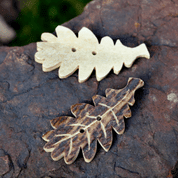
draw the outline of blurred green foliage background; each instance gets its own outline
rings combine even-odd
[[[24,1],[20,1],[20,7],[21,11],[16,21],[18,25],[16,26],[17,38],[10,43],[10,46],[23,46],[28,44],[32,42],[35,42],[40,41],[41,34],[44,32],[50,32],[50,33],[54,32],[55,28],[59,25],[77,16],[83,12],[83,9],[87,3],[91,1],[92,0],[22,0]]]

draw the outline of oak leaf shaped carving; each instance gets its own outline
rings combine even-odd
[[[105,151],[109,150],[111,146],[113,137],[112,134],[112,129],[118,134],[123,134],[125,129],[125,125],[124,118],[128,118],[131,117],[131,111],[129,107],[133,105],[135,101],[134,94],[136,90],[144,85],[144,83],[141,79],[135,78],[129,78],[128,82],[125,88],[119,90],[111,89],[106,89],[106,98],[98,95],[92,97],[95,106],[88,104],[83,103],[81,104],[76,104],[71,107],[71,111],[75,117],[63,116],[51,120],[51,124],[54,129],[50,131],[43,135],[43,139],[47,142],[44,147],[45,152],[52,152],[51,156],[54,161],[56,161],[64,157],[66,164],[70,164],[74,162],[77,157],[81,148],[85,162],[90,162],[94,157],[96,153],[97,147],[97,140]]]
[[[44,72],[48,72],[60,67],[58,75],[59,75],[59,78],[65,78],[71,75],[78,69],[79,69],[78,79],[80,83],[86,81],[89,77],[94,69],[96,70],[96,77],[98,81],[102,80],[113,68],[114,74],[119,74],[123,66],[130,68],[135,60],[139,57],[144,57],[149,59],[150,55],[144,43],[134,48],[124,46],[118,39],[115,45],[113,41],[110,37],[106,36],[102,38],[100,44],[99,43],[95,35],[88,28],[84,27],[78,32],[78,37],[69,29],[63,26],[57,26],[56,31],[57,37],[52,34],[48,33],[43,33],[41,37],[43,42],[37,42],[37,51],[38,51],[35,55],[35,61],[42,64],[42,68]]]

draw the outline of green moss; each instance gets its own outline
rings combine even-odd
[[[10,43],[10,46],[23,46],[28,44],[34,42],[40,41],[40,37],[43,32],[54,32],[56,26],[61,24],[77,16],[82,13],[83,9],[87,3],[91,1],[92,0],[27,0],[25,4],[23,1],[21,11],[16,21],[18,25],[18,27],[16,27],[17,37],[14,41]]]

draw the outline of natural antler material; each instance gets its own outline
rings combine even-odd
[[[71,107],[71,111],[75,117],[62,116],[55,119],[51,120],[51,124],[54,129],[50,131],[43,135],[43,139],[48,142],[44,147],[45,152],[52,152],[51,155],[52,159],[56,161],[64,157],[65,163],[69,164],[73,163],[77,157],[81,147],[84,158],[86,162],[90,162],[94,157],[96,153],[97,147],[97,140],[106,152],[110,149],[112,142],[112,128],[118,134],[123,134],[125,127],[124,117],[127,118],[131,117],[131,111],[129,105],[133,105],[135,101],[134,98],[134,94],[136,90],[144,85],[144,83],[141,79],[133,78],[129,78],[127,85],[125,88],[118,90],[110,89],[106,89],[106,97],[104,97],[97,95],[92,98],[95,106],[88,104],[76,104]]]
[[[112,68],[115,74],[119,74],[119,73],[122,68],[123,64],[127,67],[130,68],[135,60],[139,57],[144,57],[149,59],[150,55],[144,43],[135,48],[125,47],[118,39],[115,45],[111,38],[107,36],[102,39],[100,44],[95,36],[88,28],[84,27],[79,31],[78,38],[76,36],[71,30],[67,28],[62,26],[57,26],[56,31],[57,37],[49,33],[43,33],[41,37],[42,41],[37,43],[37,51],[38,51],[35,55],[35,61],[42,64],[43,71],[48,72],[60,67],[59,72],[59,77],[64,78],[68,77],[78,69],[79,69],[79,82],[83,82],[87,80],[91,74],[94,68],[96,71],[96,77],[98,81],[102,80],[110,71]]]

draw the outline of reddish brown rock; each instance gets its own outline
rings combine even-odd
[[[178,12],[178,1],[172,1],[162,0],[161,2],[158,0],[124,0],[126,1],[120,0],[94,0],[86,6],[83,14],[76,18],[64,24],[66,26],[72,29],[77,32],[84,26],[86,26],[92,30],[98,37],[102,37],[106,35],[110,36],[114,39],[120,38],[122,42],[126,44],[131,43],[132,45],[137,43],[146,42],[150,45],[178,46],[177,27],[178,29],[178,20],[177,16]]]
[[[89,28],[97,35],[98,39],[106,35],[111,36],[115,41],[118,37],[125,45],[134,46],[145,41],[152,56],[150,60],[142,59],[138,59],[130,69],[123,68],[120,74],[116,75],[111,72],[102,82],[97,82],[93,73],[89,80],[79,85],[77,79],[77,72],[67,79],[59,80],[57,70],[47,73],[42,72],[41,65],[34,62],[34,54],[36,51],[36,45],[32,44],[22,47],[16,47],[12,48],[4,47],[0,47],[0,147],[3,151],[5,156],[9,158],[9,163],[4,163],[0,170],[4,177],[31,177],[35,178],[44,177],[77,177],[82,178],[86,177],[90,178],[97,177],[158,177],[162,178],[171,176],[176,177],[176,168],[175,164],[178,159],[178,113],[177,109],[178,105],[178,65],[177,61],[178,51],[178,38],[176,34],[178,30],[177,23],[177,2],[164,0],[160,1],[132,0],[95,0],[90,3],[83,14],[76,18],[64,24],[77,33],[83,25]],[[107,153],[98,145],[97,155],[91,163],[85,163],[81,154],[74,163],[70,165],[66,165],[63,159],[56,162],[52,160],[49,153],[44,152],[43,147],[45,143],[42,139],[43,134],[52,129],[49,120],[58,116],[71,115],[70,110],[70,106],[77,103],[88,103],[92,104],[92,96],[96,94],[103,95],[106,88],[110,88],[119,89],[124,87],[129,77],[141,78],[145,83],[144,87],[138,90],[135,95],[136,103],[131,109],[132,113],[132,118],[125,119],[126,127],[125,133],[121,136],[113,134],[113,143],[111,149]]]
[[[0,151],[0,174],[1,176],[7,174],[5,173],[9,172],[10,168],[10,161],[8,155],[7,156],[1,148]]]

